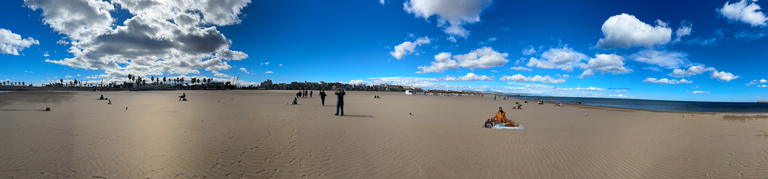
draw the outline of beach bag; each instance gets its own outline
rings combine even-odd
[[[485,121],[484,127],[487,128],[492,128],[494,124],[491,122],[491,119],[487,119],[489,120]]]

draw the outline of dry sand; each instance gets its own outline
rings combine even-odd
[[[518,99],[493,101],[491,97],[462,97],[408,96],[395,93],[349,91],[346,99],[346,116],[334,116],[336,98],[332,93],[322,107],[316,90],[314,98],[299,99],[300,105],[288,105],[297,91],[151,91],[147,92],[24,92],[0,93],[0,178],[308,178],[763,178],[768,177],[768,119],[758,114],[701,114],[660,112],[567,105],[563,109],[545,105],[524,104],[522,111],[510,109]],[[524,125],[525,130],[494,130],[480,127],[486,119],[493,116],[499,106],[504,107],[510,118]],[[96,100],[101,93],[115,104],[107,106],[107,101]],[[183,92],[187,93],[189,101],[184,102],[176,99]],[[51,106],[52,112],[39,111]],[[375,95],[380,95],[382,99],[371,99]]]

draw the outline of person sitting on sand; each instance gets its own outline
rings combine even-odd
[[[503,123],[505,125],[503,126],[519,127],[519,124],[514,122],[510,120],[505,116],[505,112],[502,109],[502,107],[499,107],[499,111],[497,113],[493,118],[495,119],[497,124]]]
[[[99,99],[102,100],[104,100],[103,94],[102,94]]]
[[[288,104],[292,105],[297,105],[298,103],[297,98],[294,98],[293,102]]]
[[[185,99],[186,95],[184,92],[183,95],[179,96],[179,100],[184,99]]]

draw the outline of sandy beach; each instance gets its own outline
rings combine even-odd
[[[345,116],[334,116],[336,97],[330,91],[324,107],[316,90],[313,98],[299,98],[299,105],[289,105],[297,91],[171,91],[113,92],[0,92],[0,178],[577,178],[768,178],[768,117],[763,114],[680,113],[569,105],[559,109],[550,104],[525,103],[522,110],[511,109],[519,99],[493,101],[493,97],[406,96],[395,92],[366,92],[348,91],[345,101]],[[526,127],[521,130],[495,130],[481,127],[486,119],[493,116],[501,105],[508,117]],[[113,101],[113,106],[104,100],[97,100],[101,94]],[[188,101],[177,101],[180,94],[186,92]],[[382,99],[371,99],[378,94]],[[50,106],[51,111],[41,111]]]

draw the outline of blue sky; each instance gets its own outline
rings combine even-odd
[[[762,1],[533,1],[447,0],[262,1],[238,0],[209,2],[200,0],[185,4],[163,1],[103,0],[14,0],[0,2],[0,79],[38,84],[61,79],[85,81],[123,81],[128,74],[144,76],[203,77],[227,80],[239,75],[244,84],[255,83],[270,79],[275,82],[316,81],[375,84],[381,83],[400,84],[432,89],[472,90],[545,95],[703,101],[745,101],[768,100],[767,65],[768,29]]]

